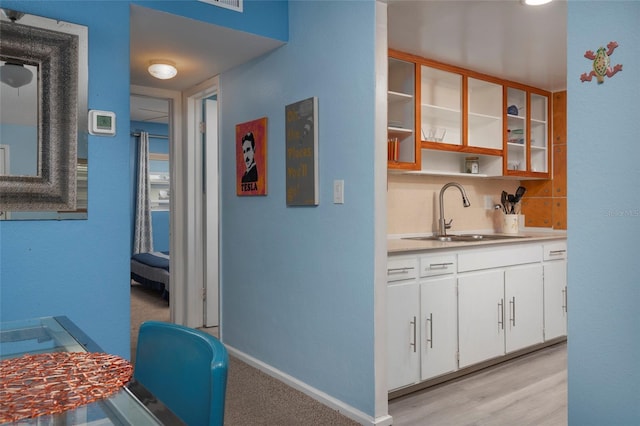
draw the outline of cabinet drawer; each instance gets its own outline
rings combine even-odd
[[[564,242],[551,243],[543,245],[543,255],[544,261],[555,260],[562,260],[567,258],[567,244],[563,241]]]
[[[389,258],[387,264],[387,281],[390,282],[413,279],[417,278],[418,262],[417,258],[412,257],[410,258]]]
[[[447,255],[435,256],[424,256],[420,258],[420,277],[426,277],[443,275],[455,273],[457,269],[456,262],[456,255],[452,254]]]
[[[458,272],[463,272],[510,266],[515,265],[539,262],[542,260],[541,244],[524,244],[522,245],[510,245],[507,247],[492,249],[472,249],[463,251],[458,254]]]

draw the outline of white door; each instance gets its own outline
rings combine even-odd
[[[485,360],[504,355],[504,323],[505,319],[504,302],[504,270],[491,270],[483,272],[468,274],[458,277],[459,329],[459,367],[462,368]]]
[[[450,277],[423,281],[420,285],[420,295],[421,303],[420,310],[422,320],[420,326],[422,330],[421,349],[421,379],[426,380],[433,377],[456,370],[457,366],[456,354],[457,350],[457,313],[456,278]]]
[[[545,340],[556,338],[567,334],[567,274],[566,270],[567,266],[566,261],[553,261],[544,264],[544,334]]]
[[[420,377],[419,322],[419,308],[418,285],[414,280],[407,282],[402,282],[387,286],[387,341],[388,389],[391,390],[418,382]]]
[[[534,264],[521,267],[506,269],[505,274],[505,329],[507,330],[505,338],[505,347],[507,353],[529,346],[543,342],[543,288],[542,265]]]
[[[204,323],[206,327],[215,327],[219,325],[219,244],[218,221],[218,108],[217,95],[213,95],[208,98],[203,99],[204,119],[203,134],[204,178],[205,184],[203,189],[205,210],[204,214],[205,240],[205,282],[206,290],[204,316]]]

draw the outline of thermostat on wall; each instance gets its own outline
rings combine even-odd
[[[116,120],[116,116],[114,112],[94,110],[90,110],[88,117],[89,121],[88,125],[90,134],[94,135],[115,136]]]

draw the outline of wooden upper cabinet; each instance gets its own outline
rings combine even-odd
[[[465,158],[469,156],[477,157],[480,170],[477,176],[509,176],[544,179],[550,176],[550,155],[549,142],[551,137],[550,108],[550,93],[476,72],[393,50],[389,50],[388,125],[389,169],[419,170],[425,173],[453,175],[465,173]]]

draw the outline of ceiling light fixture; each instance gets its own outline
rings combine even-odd
[[[173,78],[177,75],[177,70],[174,63],[170,61],[166,60],[153,60],[148,68],[149,73],[156,78],[164,80]]]
[[[522,0],[522,3],[526,5],[533,6],[537,6],[546,4],[551,2],[553,0]]]
[[[0,81],[14,88],[18,88],[26,85],[31,82],[33,77],[33,73],[22,64],[20,64],[7,62],[0,67]]]

